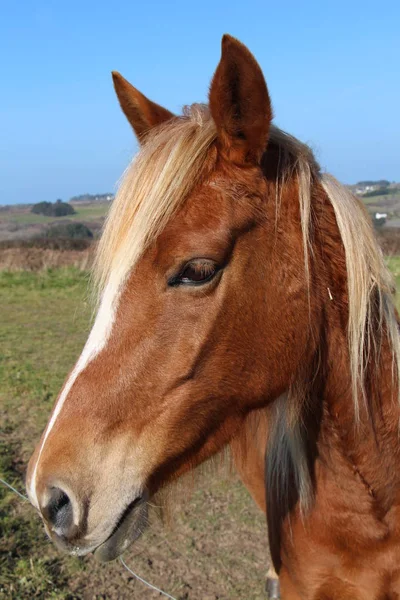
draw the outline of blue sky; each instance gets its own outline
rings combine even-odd
[[[382,178],[400,181],[400,82],[399,69],[400,47],[400,5],[398,1],[341,0],[327,1],[213,0],[197,2],[153,0],[149,2],[115,1],[10,0],[0,4],[0,54],[2,61],[0,84],[0,203],[52,201],[60,197],[66,200],[74,194],[112,191],[136,148],[136,143],[114,95],[109,71],[117,70],[152,99],[177,112],[182,105],[206,99],[208,86],[220,56],[220,40],[223,33],[230,33],[248,45],[262,66],[274,105],[276,124],[312,145],[323,167],[345,182]]]

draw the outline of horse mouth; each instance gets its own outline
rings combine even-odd
[[[95,558],[101,562],[106,562],[114,560],[124,552],[132,543],[138,539],[143,532],[147,524],[147,495],[146,493],[141,496],[130,503],[120,516],[113,530],[107,539],[93,551]]]

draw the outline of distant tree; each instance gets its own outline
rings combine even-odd
[[[74,208],[70,205],[61,201],[59,198],[54,204],[50,202],[41,202],[33,205],[31,212],[37,214],[41,214],[47,216],[60,217],[75,214]]]
[[[387,180],[367,180],[365,181],[361,181],[356,184],[357,186],[362,187],[369,186],[388,187],[391,183]]]
[[[44,214],[42,215],[50,216],[51,210],[51,206],[52,206],[50,202],[39,202],[41,203],[34,204],[32,207],[31,212],[37,214]]]
[[[378,188],[380,189],[373,190],[369,192],[364,193],[363,196],[365,198],[379,196],[391,195],[394,192],[389,188]]]
[[[53,207],[53,215],[56,217],[60,217],[75,214],[75,211],[72,206],[68,204],[61,201],[57,201]]]

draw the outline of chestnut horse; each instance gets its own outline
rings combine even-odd
[[[67,553],[83,555],[93,551],[101,560],[111,560],[123,552],[139,535],[145,522],[147,501],[180,476],[229,446],[241,477],[258,504],[267,512],[270,549],[284,599],[333,600],[395,599],[400,597],[400,550],[399,335],[392,295],[392,282],[374,238],[370,220],[359,202],[330,176],[322,175],[310,149],[272,125],[271,103],[262,72],[250,52],[234,38],[223,37],[222,56],[209,89],[209,107],[194,104],[180,118],[147,99],[116,72],[113,76],[119,103],[140,141],[140,151],[127,171],[110,212],[98,249],[94,273],[99,297],[97,317],[82,354],[65,383],[46,428],[30,462],[27,479],[29,497],[42,516],[49,536]]]

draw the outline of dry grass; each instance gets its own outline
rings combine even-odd
[[[37,271],[65,267],[72,267],[84,271],[89,270],[92,264],[95,246],[94,245],[84,250],[57,250],[38,248],[29,248],[19,247],[0,249],[0,271]]]

